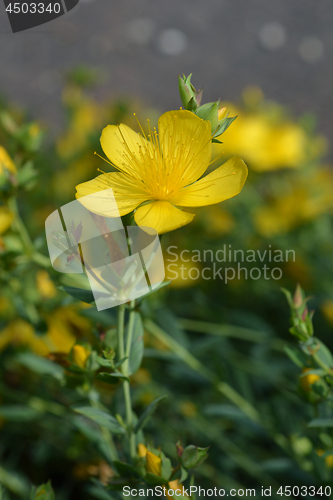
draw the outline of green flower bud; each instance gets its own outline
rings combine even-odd
[[[202,95],[202,89],[197,91],[191,83],[191,79],[192,73],[187,78],[184,74],[183,77],[179,76],[179,91],[181,99],[183,106],[186,110],[192,111],[196,111],[196,110],[200,104]]]
[[[189,446],[185,448],[181,456],[181,462],[182,466],[186,469],[190,469],[198,467],[208,456],[208,448],[200,448],[193,445],[189,445]]]

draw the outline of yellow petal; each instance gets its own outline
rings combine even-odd
[[[146,466],[147,472],[149,472],[158,476],[162,475],[161,474],[161,459],[157,456],[149,451],[147,451],[146,458]]]
[[[248,171],[246,166],[242,159],[238,157],[233,157],[214,171],[209,174],[192,185],[181,190],[169,199],[170,203],[181,206],[190,207],[196,207],[209,205],[218,203],[235,196],[240,192],[246,180]]]
[[[0,234],[2,234],[8,230],[12,223],[14,216],[12,212],[6,207],[0,207]]]
[[[151,199],[145,190],[140,186],[139,182],[123,173],[108,173],[101,175],[90,181],[81,184],[76,187],[77,192],[76,197],[85,208],[94,213],[106,217],[118,217],[129,213],[143,202]],[[113,191],[106,191],[111,189]]]
[[[194,215],[180,210],[166,201],[154,201],[154,202],[138,208],[135,213],[135,220],[138,225],[153,228],[160,234],[172,231],[189,223],[194,219]]]
[[[147,448],[143,443],[139,443],[138,446],[138,453],[139,457],[143,457],[142,458],[146,457],[147,453]]]
[[[183,187],[195,181],[201,177],[207,169],[210,162],[212,149],[211,144],[211,126],[209,122],[203,120],[190,111],[182,110],[165,112],[160,118],[158,123],[160,147],[163,153],[164,162],[166,169],[170,171],[173,177],[178,177],[179,181],[179,188]]]
[[[153,156],[153,152],[154,148],[153,144],[124,124],[117,125],[119,126],[109,125],[103,129],[100,141],[103,151],[112,163],[120,170],[138,179],[142,179],[142,171],[146,162],[147,155]]]
[[[90,355],[90,353],[84,346],[77,344],[73,347],[72,352],[72,359],[74,363],[78,366],[82,368],[85,368],[87,360]]]
[[[17,169],[14,163],[8,154],[4,147],[0,146],[0,174],[6,169],[12,173],[16,173]]]

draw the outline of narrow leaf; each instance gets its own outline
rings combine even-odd
[[[139,419],[137,423],[134,431],[136,433],[146,425],[155,411],[157,407],[158,403],[165,399],[168,396],[164,395],[154,400],[146,409]]]
[[[119,434],[124,434],[125,430],[113,416],[106,412],[95,408],[89,407],[81,407],[79,408],[74,408],[74,411],[92,420],[99,425],[103,426],[110,430],[112,433]]]

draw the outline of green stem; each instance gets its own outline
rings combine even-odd
[[[117,322],[118,348],[118,360],[122,360],[125,356],[129,358],[133,334],[134,318],[134,301],[132,301],[131,306],[128,328],[128,332],[126,349],[126,353],[125,355],[124,338],[125,330],[124,326],[125,312],[125,304],[123,304],[118,307]],[[135,435],[133,431],[133,415],[130,388],[130,384],[128,380],[123,380],[123,386],[126,414],[126,421],[128,433],[130,455],[133,460],[136,456]],[[129,376],[129,361],[127,358],[121,367],[121,371],[125,376]]]
[[[15,215],[15,224],[17,232],[19,233],[26,250],[29,255],[33,254],[34,247],[29,234],[22,219],[21,219],[18,208],[16,197],[13,197],[8,200],[8,205],[10,209]]]

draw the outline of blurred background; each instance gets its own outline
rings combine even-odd
[[[333,322],[333,171],[331,161],[333,56],[332,0],[267,0],[145,1],[81,0],[79,6],[54,22],[13,36],[5,15],[0,15],[0,360],[0,500],[54,497],[30,496],[31,487],[51,480],[57,500],[122,499],[119,493],[107,489],[117,473],[126,475],[127,469],[115,467],[112,453],[117,452],[122,463],[129,460],[120,436],[114,435],[114,446],[104,425],[74,411],[77,405],[124,416],[121,386],[102,382],[96,360],[107,346],[117,350],[115,310],[96,311],[84,276],[58,273],[52,269],[45,240],[45,220],[54,210],[74,199],[75,185],[96,177],[98,168],[106,170],[110,167],[92,153],[101,151],[98,139],[105,124],[122,122],[138,130],[133,111],[144,125],[148,116],[154,124],[162,112],[179,107],[178,74],[193,74],[193,85],[204,88],[203,103],[219,99],[237,119],[222,136],[223,145],[214,144],[213,153],[220,164],[237,153],[249,166],[249,177],[240,195],[226,202],[197,210],[192,224],[163,236],[162,247],[215,252],[229,245],[236,250],[266,252],[262,262],[242,262],[242,267],[279,267],[282,279],[244,279],[245,273],[229,282],[188,278],[220,262],[190,262],[184,276],[175,279],[140,304],[143,320],[136,333],[140,341],[140,367],[131,379],[134,412],[139,416],[154,399],[168,394],[147,426],[142,441],[161,450],[177,464],[176,441],[210,448],[208,460],[194,472],[197,485],[222,488],[297,485],[332,486],[333,468],[332,332]],[[289,333],[290,310],[281,286],[293,291],[299,282],[309,296],[315,335],[328,345],[312,355],[298,347],[297,338]],[[271,262],[266,249],[295,252],[296,260]],[[237,268],[236,261],[226,265]]]
[[[176,83],[178,74],[193,72],[196,88],[205,85],[205,100],[212,101],[219,97],[223,100],[237,100],[245,86],[258,85],[267,97],[291,106],[295,113],[310,111],[318,116],[319,129],[329,137],[332,133],[331,111],[332,107],[333,55],[332,0],[282,0],[278,2],[271,0],[206,0],[170,0],[163,2],[144,0],[81,0],[78,6],[68,14],[46,25],[13,35],[5,15],[0,15],[0,63],[2,70],[0,89],[7,97],[28,108],[33,115],[41,118],[55,130],[60,130],[64,119],[60,106],[60,99],[64,74],[75,65],[84,64],[97,70],[102,80],[96,91],[98,98],[132,95],[163,111],[177,107],[179,103]]]

